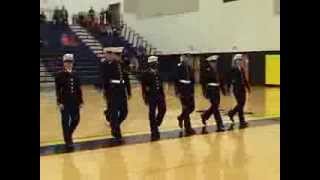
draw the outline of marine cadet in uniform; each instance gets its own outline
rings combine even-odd
[[[63,65],[64,69],[56,74],[55,79],[56,95],[57,99],[57,103],[60,109],[62,121],[63,133],[64,140],[67,148],[72,148],[73,142],[72,137],[73,133],[78,125],[80,120],[80,114],[79,110],[83,103],[82,93],[80,80],[76,73],[73,70],[73,64],[74,58],[73,54],[65,54],[63,57]]]
[[[113,137],[117,140],[121,140],[122,136],[120,127],[122,122],[126,119],[128,112],[128,105],[127,101],[131,96],[131,89],[129,79],[129,74],[125,69],[125,65],[121,58],[121,54],[123,50],[123,47],[111,47],[103,49],[108,55],[107,62],[103,69],[102,80],[103,78],[103,89],[107,102],[108,110],[107,117],[110,121],[111,127],[111,133]]]
[[[233,129],[234,125],[234,120],[233,118],[236,113],[238,113],[240,123],[239,128],[244,128],[248,127],[248,123],[245,121],[244,112],[244,108],[246,101],[246,90],[251,91],[250,88],[245,72],[244,65],[244,58],[242,54],[236,54],[233,58],[232,68],[230,73],[229,75],[228,90],[230,90],[231,84],[233,89],[233,94],[235,98],[237,103],[235,107],[227,113],[229,117],[232,122],[230,129]]]
[[[224,131],[224,127],[221,115],[219,111],[220,99],[220,89],[225,96],[226,92],[222,81],[219,76],[218,72],[217,63],[219,57],[218,55],[214,55],[209,57],[204,62],[203,70],[202,68],[201,75],[201,82],[203,94],[205,98],[209,99],[209,100],[211,104],[209,108],[205,112],[201,114],[202,123],[206,126],[206,122],[210,117],[213,113],[216,123],[217,127],[217,132],[219,132]]]
[[[110,61],[111,61],[111,57],[112,53],[111,52],[107,52],[105,48],[104,50],[104,57],[102,57],[99,64],[100,78],[100,83],[103,93],[104,100],[106,101],[106,108],[105,108],[103,113],[104,113],[106,120],[106,121],[110,123],[110,111],[109,109],[110,105],[110,101],[107,100],[111,98],[108,97],[108,93],[104,90],[103,85],[105,81],[105,75],[104,77],[106,70],[107,72],[107,67]]]
[[[190,114],[194,111],[195,107],[194,92],[194,86],[195,82],[194,75],[194,71],[192,67],[192,60],[189,54],[185,54],[185,55],[180,56],[180,63],[177,64],[177,74],[175,82],[175,90],[176,94],[179,98],[182,106],[182,113],[177,117],[179,126],[182,129],[184,125],[186,135],[190,135],[195,134],[195,132],[191,124]]]
[[[158,63],[158,57],[156,56],[151,56],[149,57],[148,58],[148,63],[146,69],[143,70],[141,79],[142,87],[142,93],[144,101],[148,106],[149,104],[149,118],[151,133],[151,140],[156,140],[160,139],[159,127],[161,124],[163,120],[164,116],[166,112],[166,107],[165,96],[163,88],[162,81],[160,78]],[[156,110],[158,110],[158,112],[156,115]]]

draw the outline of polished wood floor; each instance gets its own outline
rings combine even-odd
[[[74,135],[75,141],[87,141],[85,140],[104,138],[110,135],[110,129],[103,114],[103,110],[105,105],[101,92],[97,91],[93,86],[83,86],[84,98],[85,104],[81,112],[81,118],[80,123]],[[60,116],[56,103],[54,87],[40,88],[40,146],[44,145],[62,143],[62,130]],[[245,111],[254,113],[251,115],[247,115],[249,120],[254,120],[260,117],[265,117],[280,116],[280,88],[268,87],[253,87],[252,93],[248,96],[248,102]],[[144,104],[142,100],[140,86],[135,86],[132,90],[133,97],[129,100],[129,113],[127,119],[122,125],[122,130],[124,135],[129,135],[149,132],[148,109]],[[181,106],[179,101],[174,95],[173,87],[166,85],[166,90],[167,112],[163,123],[161,127],[162,131],[174,129],[178,129],[176,117],[180,114]],[[196,86],[196,110],[203,110],[207,108],[209,104],[207,100],[202,97],[200,86]],[[235,103],[233,96],[227,96],[221,98],[221,109],[227,110],[233,107]],[[199,113],[195,112],[191,116],[193,126],[201,126]],[[227,121],[228,117],[222,117]],[[214,122],[212,118],[211,123]]]
[[[147,180],[280,180],[280,124],[274,124],[272,125],[251,127],[243,130],[237,130],[221,133],[215,133],[153,142],[88,151],[76,152],[67,154],[44,156],[40,157],[40,179],[43,180]]]

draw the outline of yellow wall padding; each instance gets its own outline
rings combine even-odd
[[[268,85],[280,85],[280,55],[266,55],[265,68],[265,84]]]

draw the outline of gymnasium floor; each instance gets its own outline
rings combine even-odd
[[[129,102],[129,116],[122,126],[125,141],[123,145],[114,146],[94,145],[95,147],[81,149],[81,142],[85,146],[86,141],[96,141],[110,138],[110,130],[104,119],[102,112],[105,104],[100,93],[92,86],[83,86],[85,105],[81,112],[81,120],[74,137],[78,143],[74,152],[70,153],[40,153],[40,180],[47,180],[161,180],[280,180],[280,88],[268,87],[253,87],[245,111],[250,113],[246,115],[251,127],[241,130],[237,129],[221,133],[214,132],[213,120],[211,119],[208,133],[204,133],[198,112],[192,113],[192,122],[198,134],[188,137],[180,137],[176,117],[180,112],[180,104],[177,98],[173,96],[173,87],[166,86],[167,113],[161,128],[161,141],[149,142],[149,126],[147,116],[147,109],[142,101],[139,86],[133,88],[133,96]],[[61,134],[60,115],[56,106],[54,92],[51,88],[41,88],[40,117],[41,123],[40,136],[41,134],[40,145],[43,149],[51,144],[54,148],[63,143]],[[208,102],[201,96],[201,88],[196,86],[196,110],[202,110],[208,107]],[[222,97],[221,104],[222,114],[234,105],[234,98],[230,97]],[[228,118],[224,116],[227,126]],[[141,141],[133,141],[140,137]],[[109,142],[100,141],[108,144]]]
[[[90,140],[103,139],[110,136],[110,128],[104,117],[103,112],[105,105],[101,92],[97,91],[93,86],[83,86],[84,107],[81,111],[81,118],[80,123],[74,134],[75,142],[87,141]],[[40,146],[43,146],[63,143],[61,122],[60,118],[60,114],[56,105],[55,92],[53,87],[40,89]],[[252,92],[249,96],[245,111],[250,114],[247,114],[248,120],[254,120],[269,117],[280,117],[280,88],[276,87],[252,87]],[[125,136],[145,133],[149,133],[148,108],[144,104],[141,97],[141,91],[140,86],[133,86],[132,91],[132,97],[129,101],[129,113],[127,119],[122,125],[122,131]],[[160,129],[163,131],[178,129],[176,117],[178,116],[181,110],[181,106],[179,101],[174,95],[173,87],[166,85],[165,87],[166,91],[167,111],[164,121]],[[209,104],[207,100],[202,97],[202,93],[200,86],[196,86],[196,111],[191,115],[192,123],[194,127],[202,126],[200,119],[200,113],[196,112],[198,110],[203,110],[207,108]],[[235,102],[234,98],[231,96],[222,96],[221,103],[222,115],[226,122],[228,122],[228,118],[224,114],[226,110],[228,110],[234,106]],[[212,118],[209,124],[214,124]]]
[[[110,148],[78,152],[67,154],[44,156],[40,157],[40,180],[105,180],[109,179],[114,180],[280,180],[280,128],[279,124],[270,124],[268,125],[251,127],[243,130],[237,130],[220,133],[212,133],[204,135],[198,135],[176,139],[163,140],[155,142],[150,142],[141,144],[127,145]]]

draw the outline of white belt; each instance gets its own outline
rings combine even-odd
[[[124,83],[124,80],[110,80],[111,83],[116,83],[117,84]]]
[[[208,86],[219,86],[219,84],[217,83],[208,83]]]
[[[179,82],[186,84],[190,84],[192,82],[189,80],[179,80]]]

